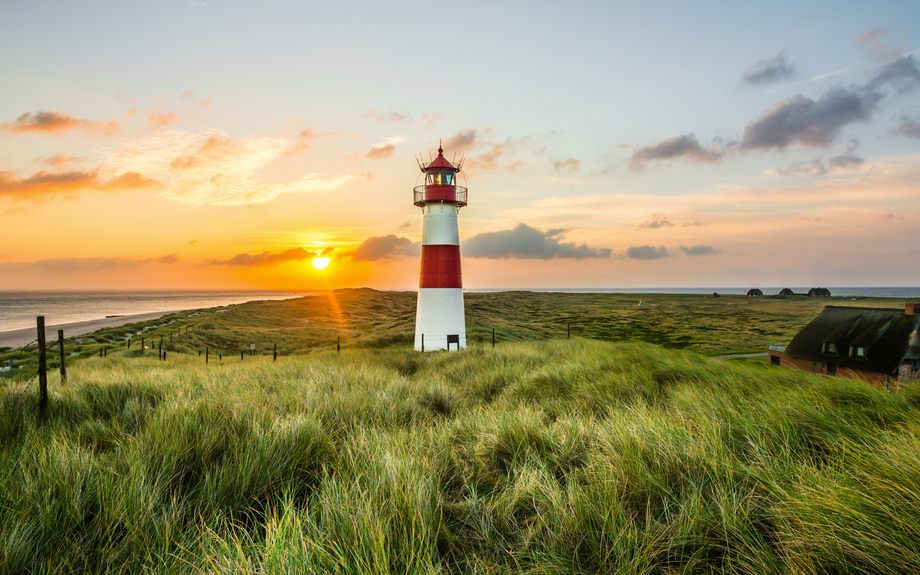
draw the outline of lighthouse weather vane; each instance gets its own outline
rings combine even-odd
[[[444,157],[439,141],[438,157],[426,165],[419,160],[419,167],[425,175],[425,184],[414,189],[414,205],[420,208],[423,214],[423,233],[416,323],[415,350],[426,351],[460,349],[466,347],[466,335],[458,225],[458,214],[460,209],[467,205],[467,188],[457,185],[457,175],[462,165],[462,158],[456,167]]]

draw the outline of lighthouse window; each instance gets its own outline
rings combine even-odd
[[[436,171],[428,172],[427,177],[427,185],[454,185],[454,173],[446,170]]]

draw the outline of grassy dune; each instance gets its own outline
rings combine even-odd
[[[6,385],[0,406],[0,573],[920,573],[920,393],[909,387],[896,394],[845,380],[815,378],[787,370],[756,370],[643,343],[615,343],[574,339],[472,347],[462,353],[417,354],[405,349],[322,351],[300,356],[204,364],[196,356],[178,354],[168,362],[123,356],[81,361],[65,387],[51,378],[52,400],[44,422],[33,411],[10,408],[18,388]]]
[[[497,342],[536,341],[565,338],[569,326],[574,337],[616,342],[644,341],[672,349],[684,349],[707,355],[764,352],[769,344],[785,344],[827,304],[878,307],[903,307],[903,301],[889,298],[787,298],[763,297],[656,294],[576,294],[521,292],[465,293],[468,343],[490,343],[494,328]],[[113,328],[66,340],[68,364],[105,353],[143,355],[139,348],[143,336],[149,353],[155,353],[161,337],[168,353],[196,354],[206,348],[230,362],[255,343],[259,355],[271,354],[276,345],[280,355],[300,354],[335,348],[336,341],[349,348],[411,347],[414,335],[416,293],[410,292],[383,292],[367,289],[351,289],[289,300],[256,302],[214,309],[181,312],[150,321]],[[34,346],[28,351],[0,349],[0,365],[13,368],[2,375],[8,380],[34,376],[37,364]],[[52,368],[57,367],[56,347],[48,356]]]

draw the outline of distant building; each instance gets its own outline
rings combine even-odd
[[[780,291],[778,295],[783,296],[789,296],[794,295],[796,294],[792,290],[788,288],[784,288],[784,289]]]
[[[908,303],[901,309],[828,306],[799,332],[787,346],[769,346],[770,365],[793,368],[816,374],[860,379],[877,386],[893,388],[907,380],[920,378],[920,312],[920,304]]]
[[[810,289],[807,295],[813,297],[830,297],[831,293],[829,289],[825,288],[819,288],[814,288]]]
[[[747,291],[746,295],[749,297],[758,297],[763,296],[763,292],[759,289],[755,288]]]

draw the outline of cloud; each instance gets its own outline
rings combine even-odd
[[[412,223],[411,221],[406,221],[398,226],[399,229],[405,229],[411,227]]]
[[[428,129],[432,128],[435,124],[446,119],[445,115],[442,113],[431,113],[422,115],[422,120],[426,122],[423,129]]]
[[[516,160],[498,162],[505,156],[514,153],[520,142],[527,138],[521,138],[516,141],[509,138],[505,142],[499,143],[490,143],[488,150],[482,153],[468,158],[467,163],[480,171],[490,171],[495,170],[501,167],[508,170],[514,170],[522,166],[523,162]]]
[[[363,115],[365,119],[384,122],[397,122],[402,121],[408,118],[408,114],[401,114],[394,111],[382,111],[370,110]]]
[[[288,261],[301,261],[305,259],[311,259],[317,256],[316,251],[309,251],[301,247],[297,247],[281,252],[274,253],[266,251],[259,254],[252,255],[248,253],[244,253],[238,254],[227,260],[220,260],[214,259],[209,262],[213,265],[226,265],[244,267],[252,267],[272,265]]]
[[[682,245],[681,244],[680,250],[687,255],[707,255],[720,253],[720,250],[715,249],[710,245],[698,245],[688,248]]]
[[[153,264],[170,265],[180,262],[178,254],[171,254],[156,258],[144,258],[99,257],[79,258],[65,258],[49,259],[27,262],[0,263],[0,270],[19,271],[41,271],[57,273],[75,273],[96,272],[109,270],[128,269]]]
[[[57,167],[65,165],[69,163],[88,160],[88,157],[73,157],[66,154],[57,154],[50,156],[37,157],[34,162],[40,162],[50,166]]]
[[[701,222],[696,221],[698,222],[685,223],[681,224],[683,228],[684,227],[707,227],[709,226],[705,223]]]
[[[638,224],[636,227],[640,229],[657,229],[663,227],[674,227],[675,224],[672,221],[668,220],[666,214],[656,213],[652,215],[652,219]]]
[[[166,114],[152,115],[148,117],[148,121],[152,129],[156,129],[161,128],[178,121],[178,116],[174,113],[170,113]]]
[[[190,247],[194,247],[201,243],[199,240],[193,239],[188,242],[188,246]]]
[[[170,167],[177,169],[190,169],[217,163],[240,154],[242,151],[239,145],[235,144],[231,139],[221,139],[212,135],[203,143],[197,151],[192,154],[179,156],[170,162]]]
[[[303,142],[295,142],[293,146],[280,152],[280,156],[290,156],[295,155],[306,150],[311,149],[310,145]]]
[[[577,245],[573,242],[562,242],[564,229],[552,229],[543,231],[521,223],[512,229],[478,234],[463,242],[463,253],[465,257],[495,259],[539,259],[543,260],[561,258],[568,259],[609,258],[612,250],[606,248],[591,248],[585,244]]]
[[[115,121],[104,123],[98,123],[83,119],[74,118],[67,114],[62,114],[55,112],[39,112],[33,113],[26,113],[22,115],[13,122],[0,123],[0,132],[11,134],[34,132],[53,134],[61,134],[73,130],[78,129],[92,135],[101,135],[106,136],[111,135],[121,128],[121,124]]]
[[[642,171],[645,167],[646,162],[657,160],[668,160],[682,157],[692,161],[711,163],[719,162],[724,153],[714,149],[706,149],[701,146],[695,135],[691,133],[673,138],[654,145],[640,148],[633,152],[630,162],[631,169],[635,171]]]
[[[887,45],[882,42],[882,37],[888,30],[883,27],[879,27],[865,33],[857,39],[855,43],[859,46],[867,50],[867,57],[870,61],[879,62],[891,62],[899,58],[903,51],[903,45]]]
[[[352,260],[357,261],[368,261],[391,260],[417,256],[420,252],[420,242],[413,242],[407,238],[395,236],[393,233],[385,236],[371,237],[365,240],[352,254]]]
[[[374,146],[366,155],[367,158],[372,159],[384,159],[392,157],[395,151],[395,146],[391,144],[379,146]]]
[[[630,246],[622,257],[634,259],[645,260],[657,259],[671,256],[663,245],[656,247],[652,245],[645,245],[641,246]]]
[[[774,57],[759,61],[747,69],[742,77],[741,83],[753,86],[773,83],[788,78],[794,74],[794,68],[786,57],[785,50]]]
[[[904,117],[901,124],[892,132],[895,134],[916,138],[920,138],[920,121],[914,120]]]
[[[861,165],[866,161],[861,157],[851,153],[846,153],[830,158],[827,163],[823,162],[822,158],[818,158],[810,162],[803,162],[794,164],[784,168],[776,168],[776,174],[784,176],[808,176],[823,175],[839,169],[853,168]]]
[[[335,174],[327,176],[311,173],[294,180],[266,182],[261,175],[267,165],[283,155],[291,142],[278,138],[259,138],[231,139],[216,131],[201,134],[182,131],[164,131],[114,148],[103,162],[101,168],[102,174],[115,174],[127,171],[142,173],[163,183],[159,191],[162,196],[191,205],[242,205],[268,202],[285,193],[301,193],[334,190],[355,176],[348,174]]]
[[[0,171],[0,196],[21,198],[47,195],[66,194],[88,189],[103,191],[121,191],[133,189],[149,189],[162,187],[162,183],[133,172],[127,172],[107,180],[101,179],[98,172],[65,171],[51,172],[43,170],[25,179],[17,179],[10,171]]]
[[[832,88],[816,101],[799,94],[781,101],[762,113],[760,117],[746,126],[741,144],[741,150],[762,150],[775,149],[782,150],[793,144],[818,147],[828,147],[836,139],[843,127],[854,122],[868,120],[884,96],[879,90],[889,83],[900,93],[908,92],[920,84],[920,71],[911,55],[884,66],[875,77],[862,87]]]
[[[463,129],[456,134],[443,140],[442,147],[446,145],[446,149],[460,153],[464,153],[472,149],[477,142],[477,133],[476,129]]]
[[[581,167],[581,162],[574,158],[569,158],[563,161],[552,160],[552,165],[554,170],[559,171],[567,171],[571,172],[577,170]]]
[[[345,135],[348,133],[344,131],[337,131],[318,133],[315,132],[311,126],[299,131],[298,138],[305,140],[313,140]]]

